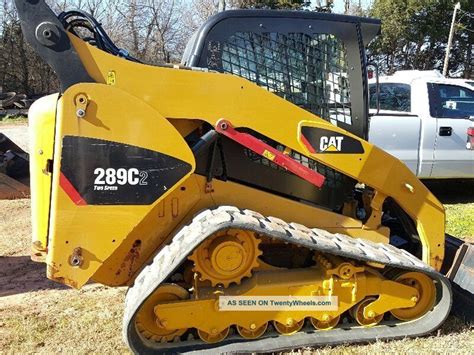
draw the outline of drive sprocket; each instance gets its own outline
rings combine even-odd
[[[263,253],[259,248],[260,241],[252,232],[242,230],[230,229],[219,233],[209,238],[200,245],[189,258],[194,264],[193,271],[199,274],[201,281],[209,280],[213,286],[220,285],[227,287],[232,283],[240,284],[241,280],[245,277],[250,277],[253,269],[259,266],[259,262],[258,257]]]

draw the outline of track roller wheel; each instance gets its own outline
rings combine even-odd
[[[400,320],[412,320],[420,317],[433,308],[436,297],[436,290],[433,281],[426,275],[419,272],[408,272],[400,275],[394,280],[408,286],[415,287],[418,291],[418,297],[414,296],[416,305],[412,307],[395,309],[391,311],[393,316]]]
[[[139,333],[146,338],[158,342],[167,342],[171,341],[185,333],[187,329],[182,329],[170,330],[165,328],[166,320],[161,320],[157,318],[154,312],[154,307],[158,304],[173,301],[185,300],[189,298],[189,294],[187,290],[175,284],[163,284],[147,299],[138,312],[136,318],[136,327]]]
[[[320,330],[329,330],[334,328],[338,324],[340,320],[340,316],[339,315],[335,317],[332,317],[329,316],[327,320],[319,320],[315,318],[311,317],[310,321],[314,328]]]
[[[223,340],[228,336],[230,330],[229,326],[220,332],[210,333],[206,332],[198,329],[198,334],[201,340],[202,340],[207,343],[215,343],[219,342]]]
[[[255,339],[261,337],[265,332],[267,328],[268,324],[269,323],[266,323],[261,326],[257,328],[255,324],[251,324],[250,329],[239,326],[236,326],[238,332],[243,338],[250,339]]]
[[[301,330],[304,324],[304,319],[300,320],[302,321],[297,322],[291,318],[288,318],[286,324],[281,323],[276,321],[273,321],[273,325],[278,332],[283,335],[291,335],[296,333]]]
[[[368,327],[374,326],[378,324],[383,318],[383,314],[378,315],[372,318],[366,318],[363,313],[364,313],[364,308],[371,303],[377,299],[374,297],[368,297],[355,306],[352,311],[353,318],[357,321],[357,323],[363,326]]]

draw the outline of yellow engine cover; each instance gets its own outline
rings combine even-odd
[[[194,172],[195,162],[191,150],[175,128],[153,108],[123,91],[103,84],[78,84],[68,89],[58,102],[54,158],[52,198],[48,252],[48,277],[79,288],[91,277],[106,259],[110,257],[132,230],[139,228],[146,215],[177,186],[187,179]],[[134,248],[139,248],[141,240],[137,239],[134,244]]]

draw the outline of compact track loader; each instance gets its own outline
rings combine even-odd
[[[135,353],[162,352],[265,352],[307,346],[417,336],[431,332],[442,324],[451,309],[452,295],[449,279],[440,273],[445,259],[444,207],[401,162],[366,141],[368,122],[366,61],[364,47],[379,31],[378,20],[307,12],[235,11],[221,13],[207,22],[190,41],[181,66],[152,66],[143,64],[115,46],[100,25],[91,16],[78,10],[55,15],[42,0],[15,0],[25,36],[39,55],[55,69],[61,84],[61,92],[38,100],[30,109],[30,125],[33,133],[30,152],[34,257],[44,259],[50,279],[78,288],[90,280],[110,286],[128,285],[122,336]],[[222,299],[247,300],[269,298],[290,299],[305,297],[336,300],[331,308],[226,310]],[[465,270],[466,249],[457,264],[459,270]]]

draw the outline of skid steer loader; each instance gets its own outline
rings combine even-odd
[[[25,36],[37,53],[55,69],[61,84],[60,93],[40,99],[30,108],[30,126],[33,133],[30,151],[34,258],[44,258],[50,279],[78,288],[90,280],[111,286],[128,285],[122,332],[126,343],[135,353],[232,352],[267,352],[298,347],[416,336],[431,332],[442,324],[451,309],[452,295],[449,279],[440,272],[445,265],[444,207],[401,162],[366,141],[368,122],[366,65],[364,47],[379,31],[378,20],[305,12],[234,11],[221,13],[207,22],[190,41],[181,66],[152,66],[143,64],[116,46],[93,17],[78,10],[55,15],[42,0],[15,0]],[[322,300],[316,305],[292,309],[287,305],[293,300]],[[471,249],[456,258],[457,270],[467,270],[465,260]],[[283,300],[283,307],[264,307],[274,300]],[[451,270],[454,279],[461,273]]]

